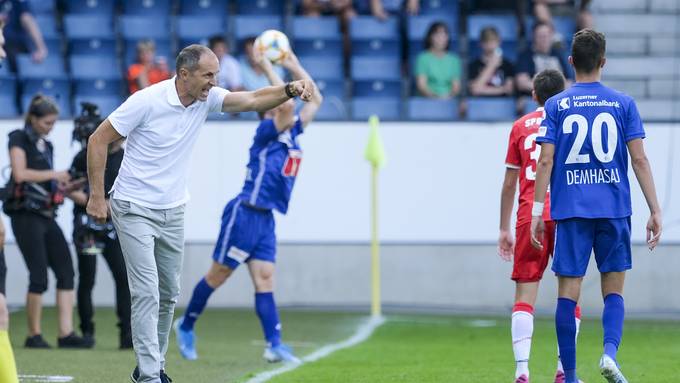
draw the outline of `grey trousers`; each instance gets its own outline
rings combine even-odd
[[[181,270],[184,250],[184,206],[160,210],[146,208],[128,201],[117,200],[110,198],[111,204],[112,219],[117,232],[126,264],[131,298],[131,323],[134,349],[140,373],[139,382],[160,383],[160,370],[165,368],[165,360],[175,305],[179,296]]]

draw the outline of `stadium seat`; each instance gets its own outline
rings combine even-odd
[[[467,99],[467,120],[472,121],[511,121],[516,119],[516,106],[514,98],[506,97],[508,98],[476,97]]]
[[[17,82],[15,78],[10,76],[0,76],[0,94],[5,95],[9,95],[13,97],[16,93],[17,87]]]
[[[66,78],[67,76],[62,59],[61,55],[51,55],[41,62],[37,63],[33,61],[30,55],[26,54],[17,55],[18,76],[22,79],[33,79],[37,78],[44,79],[44,78],[59,79]]]
[[[116,56],[116,41],[113,39],[105,39],[94,38],[90,39],[73,39],[68,41],[69,50],[70,54],[81,55],[91,55],[112,56]]]
[[[120,96],[113,95],[109,96],[91,96],[77,95],[74,99],[74,109],[75,115],[80,115],[82,110],[81,102],[90,102],[96,104],[99,108],[100,112],[102,116],[107,116],[111,114],[117,107],[121,105],[123,101]]]
[[[236,6],[238,14],[245,15],[281,15],[285,13],[285,1],[277,0],[236,0]]]
[[[401,47],[398,18],[392,17],[384,21],[380,21],[372,16],[357,16],[350,21],[350,36],[352,44],[352,54],[355,56],[364,56],[375,55],[396,57],[400,57]]]
[[[207,39],[213,35],[224,35],[225,30],[224,25],[224,19],[220,16],[211,16],[205,15],[195,16],[178,16],[176,20],[176,29],[180,47],[184,47],[194,43],[199,43],[207,46]]]
[[[78,80],[74,80],[74,94],[81,96],[98,96],[111,95],[120,96],[123,85],[123,81],[119,79],[82,79]]]
[[[141,16],[129,16],[125,15],[120,17],[119,16],[120,23],[119,27],[123,38],[126,40],[139,40],[143,39],[166,40],[170,39],[170,28],[168,19],[163,17]]]
[[[8,66],[5,62],[3,65],[0,65],[0,78],[13,77],[15,76],[10,72],[9,65]]]
[[[53,14],[56,8],[55,4],[55,0],[29,0],[29,4],[31,11],[35,14]]]
[[[246,38],[253,36],[257,36],[265,30],[270,29],[283,30],[283,23],[280,16],[242,16],[240,15],[235,17],[234,23],[234,31],[236,40],[239,42]]]
[[[401,102],[400,98],[390,98],[356,97],[352,101],[352,119],[357,120],[365,121],[372,115],[377,115],[382,120],[397,120],[400,118]]]
[[[468,32],[467,34],[469,39],[477,41],[480,39],[481,30],[488,26],[494,26],[499,31],[502,41],[516,41],[518,28],[516,18],[514,15],[472,15],[468,17]]]
[[[313,79],[318,80],[322,79],[327,80],[340,80],[344,79],[344,72],[342,59],[338,58],[327,59],[318,57],[298,57],[301,63]]]
[[[333,97],[343,99],[345,94],[344,85],[344,80],[323,80],[315,79],[315,82],[321,94],[325,97],[327,102],[329,97]]]
[[[369,80],[359,81],[355,80],[353,83],[353,95],[359,97],[401,97],[401,80]]]
[[[556,33],[561,35],[564,40],[565,46],[570,46],[573,35],[576,31],[576,22],[573,17],[559,16],[553,16],[553,25]],[[535,21],[534,17],[527,17],[525,21],[526,38],[528,42],[533,41],[533,34],[532,32]]]
[[[71,73],[73,79],[120,79],[121,75],[117,61],[115,56],[111,57],[87,55],[74,55],[69,58]]]
[[[57,40],[61,39],[61,36],[57,29],[57,26],[55,16],[52,14],[36,14],[35,17],[36,21],[40,28],[43,38],[47,40]]]
[[[390,57],[353,57],[351,60],[351,72],[353,80],[397,80],[401,79],[400,61]]]
[[[450,121],[458,119],[458,102],[455,100],[441,100],[416,97],[417,98],[412,98],[407,101],[407,117],[409,120],[422,121]]]
[[[72,14],[88,14],[113,15],[114,13],[115,4],[116,0],[69,0],[64,2],[67,13]]]
[[[122,0],[123,9],[123,13],[129,15],[163,16],[170,16],[171,2],[167,0]]]
[[[171,70],[174,66],[174,57],[171,51],[170,41],[166,40],[155,40],[156,52],[156,58],[164,57],[167,61],[168,65]],[[125,49],[123,61],[124,69],[126,70],[133,63],[137,61],[137,40],[129,40],[125,42]]]
[[[420,15],[449,15],[457,17],[459,13],[459,0],[420,0]]]
[[[111,15],[104,15],[96,14],[92,15],[86,14],[68,14],[64,16],[64,26],[66,37],[69,39],[90,39],[94,38],[105,39],[114,39],[113,20]]]
[[[292,24],[293,38],[295,51],[298,56],[310,56],[337,57],[342,58],[343,52],[343,43],[338,21],[336,17],[321,17],[317,18],[307,17],[295,17]]]
[[[524,105],[523,113],[526,114],[536,111],[536,110],[539,106],[537,102],[533,100],[526,100],[525,104]]]
[[[17,107],[15,98],[13,93],[11,94],[3,92],[0,95],[0,105],[3,105],[0,109],[0,118],[14,118],[20,115],[20,113]]]
[[[180,15],[219,15],[223,17],[227,15],[229,10],[228,4],[230,0],[180,0],[179,11]]]
[[[450,45],[450,51],[454,52],[458,52],[457,20],[452,16],[444,16],[427,15],[423,16],[412,16],[407,19],[407,36],[409,44],[409,56],[413,59],[425,49],[423,43],[429,28],[435,22],[442,21],[448,26],[451,44]]]
[[[60,110],[60,117],[71,117],[71,112],[70,99],[71,95],[70,88],[70,84],[68,80],[35,79],[24,81],[21,99],[22,106],[22,110],[26,112],[32,98],[35,94],[40,93],[52,97],[56,102]]]
[[[348,115],[347,111],[347,107],[345,103],[339,98],[332,97],[330,98],[324,98],[324,102],[319,109],[315,117],[315,120],[346,120]]]

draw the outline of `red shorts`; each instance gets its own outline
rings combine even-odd
[[[543,250],[539,250],[533,247],[531,243],[531,223],[524,224],[516,228],[516,241],[514,251],[514,259],[513,270],[511,279],[520,283],[535,282],[540,281],[545,270],[548,264],[549,259],[552,255],[554,246],[555,232],[555,221],[545,221],[545,234],[543,242]]]

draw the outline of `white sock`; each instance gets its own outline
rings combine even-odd
[[[559,350],[559,345],[558,348],[558,355],[557,370],[558,372],[562,372],[564,371],[560,357]],[[581,320],[582,319],[576,318],[576,341],[578,340],[578,336],[580,328]]]
[[[511,329],[513,345],[513,350],[516,362],[516,378],[522,375],[529,377],[529,370],[528,365],[531,347],[531,341],[533,333],[534,318],[531,313],[524,311],[516,311],[512,313]]]

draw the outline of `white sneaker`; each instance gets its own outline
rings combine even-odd
[[[599,364],[600,371],[603,377],[610,383],[628,383],[627,379],[624,377],[615,361],[609,356],[605,354],[601,358]]]

